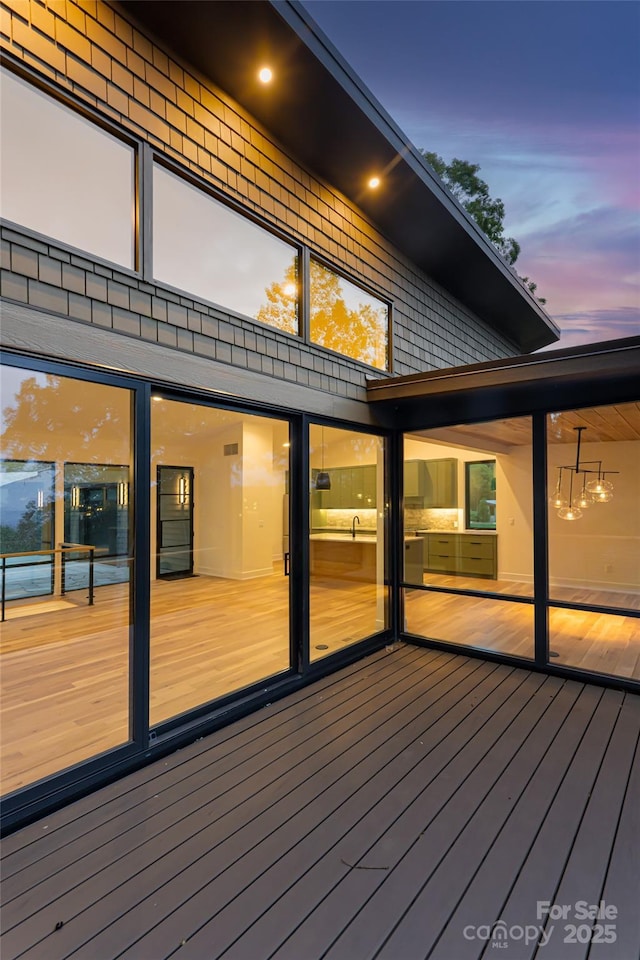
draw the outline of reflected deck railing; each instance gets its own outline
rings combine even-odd
[[[75,552],[89,553],[89,564],[88,605],[94,605],[94,577],[95,545],[89,545],[70,543],[60,543],[58,547],[40,550],[0,554],[1,566],[1,622],[5,622],[6,594],[6,571],[42,565],[42,561],[33,560],[20,563],[12,563],[7,567],[7,560],[23,557],[50,556],[51,572],[51,588],[50,593],[54,594],[55,584],[55,572],[54,557],[60,554],[61,564],[61,588],[60,593],[63,597],[66,592],[66,565],[69,561],[68,554]],[[81,558],[71,558],[71,563]]]

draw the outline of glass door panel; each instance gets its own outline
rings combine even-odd
[[[405,629],[416,636],[528,658],[534,657],[533,601],[533,502],[531,417],[521,417],[431,429],[404,436],[404,583]]]
[[[0,720],[2,793],[8,793],[130,741],[130,649],[132,614],[130,583],[133,558],[130,534],[133,504],[132,395],[130,390],[7,366],[2,369],[2,450],[1,488],[4,597],[0,670],[2,691]]]
[[[408,584],[533,598],[533,507],[531,418],[523,417],[432,429],[404,436],[404,515],[405,557],[404,580]]]
[[[550,413],[547,418],[549,594],[552,605],[549,611],[549,641],[551,661],[618,676],[640,678],[640,500],[637,493],[640,470],[640,403],[635,402]]]
[[[388,589],[385,579],[386,559],[384,457],[384,440],[377,436],[341,429],[310,425],[310,660],[314,661],[345,648],[388,627]]]
[[[289,579],[287,575],[289,499],[286,486],[289,467],[289,424],[285,421],[196,404],[154,398],[151,414],[152,457],[151,542],[157,545],[152,570],[150,640],[150,725],[156,725],[284,671],[290,668],[289,611]]]

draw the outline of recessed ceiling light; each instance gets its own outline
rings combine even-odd
[[[272,70],[268,66],[264,66],[259,70],[258,77],[260,81],[264,84],[270,83],[273,78],[273,74]]]
[[[380,178],[376,176],[372,176],[368,181],[368,185],[370,189],[377,189],[381,182]]]

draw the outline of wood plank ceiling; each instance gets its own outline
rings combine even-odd
[[[640,440],[640,402],[632,402],[621,404],[567,411],[550,414],[548,420],[549,443],[576,443],[575,427],[582,426],[586,428],[582,436],[583,442],[612,442]],[[476,448],[493,448],[506,452],[510,447],[531,444],[531,420],[527,417],[516,417],[476,424],[457,425],[453,427],[439,428],[415,432],[411,436]]]

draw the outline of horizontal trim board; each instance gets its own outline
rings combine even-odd
[[[144,377],[158,383],[206,391],[213,397],[237,399],[344,420],[357,424],[376,426],[375,418],[365,402],[358,401],[334,396],[326,392],[169,348],[122,333],[116,333],[71,319],[47,313],[2,300],[1,343],[3,347],[34,354],[40,357],[73,362]]]

